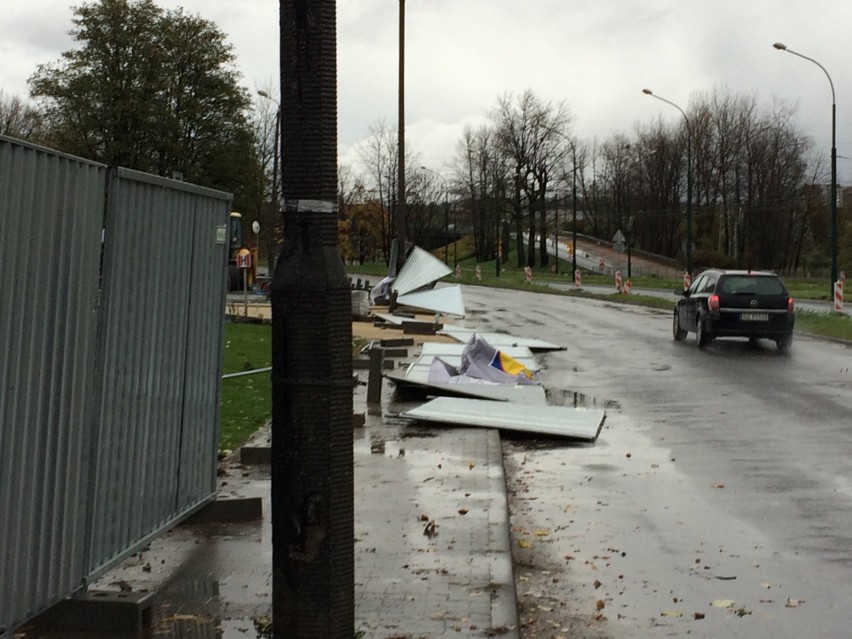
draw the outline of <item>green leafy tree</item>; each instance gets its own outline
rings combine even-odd
[[[252,129],[247,115],[252,103],[246,90],[240,86],[231,46],[214,23],[179,10],[165,11],[149,0],[100,0],[75,7],[71,34],[79,46],[63,53],[59,61],[39,66],[29,81],[32,97],[39,99],[45,119],[48,143],[59,149],[111,165],[122,166],[234,192],[236,208],[253,207],[262,196],[262,176],[258,166]]]

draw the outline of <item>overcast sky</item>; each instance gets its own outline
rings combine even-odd
[[[550,0],[406,0],[406,138],[410,148],[420,153],[424,164],[438,170],[445,169],[464,124],[481,122],[503,92],[521,93],[529,88],[548,102],[564,100],[574,117],[574,132],[581,138],[602,140],[617,132],[631,134],[636,123],[646,124],[659,115],[674,123],[682,116],[673,108],[640,92],[646,87],[686,109],[694,93],[719,88],[729,93],[754,95],[767,109],[779,97],[797,106],[799,125],[829,161],[831,134],[831,90],[826,76],[815,64],[772,48],[772,42],[781,41],[791,49],[818,60],[830,73],[836,90],[838,155],[852,158],[852,67],[849,54],[852,2],[844,0]],[[383,119],[392,129],[397,124],[398,0],[337,0],[340,161],[352,159],[354,146],[367,135],[370,126]],[[67,0],[0,0],[0,87],[7,94],[27,95],[27,80],[38,64],[57,60],[72,44],[68,34],[72,13]],[[274,0],[158,0],[163,8],[181,7],[216,23],[234,47],[244,84],[252,91],[278,85],[278,3]],[[838,159],[840,182],[852,182],[852,160]]]

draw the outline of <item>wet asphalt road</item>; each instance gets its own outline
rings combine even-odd
[[[672,341],[669,313],[596,301],[465,286],[469,324],[567,345],[569,350],[543,356],[543,379],[552,401],[607,407],[607,422],[596,446],[579,446],[503,437],[518,589],[524,637],[848,637],[852,579],[852,356],[850,346],[796,336],[790,357],[778,356],[773,343],[720,340],[699,351],[691,334],[683,344]]]

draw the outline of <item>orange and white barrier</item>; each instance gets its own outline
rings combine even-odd
[[[602,256],[599,260],[598,267],[600,272],[603,273],[605,269],[606,265],[605,259]]]
[[[579,269],[575,269],[574,280],[574,284],[575,288],[580,288],[581,286],[581,273]]]
[[[526,266],[525,268],[524,266],[525,282],[531,284],[532,282],[532,270],[530,266]]]
[[[475,275],[477,280],[481,280],[482,278],[481,272],[481,268],[478,264],[475,269]]]
[[[683,277],[683,290],[687,290],[691,284],[691,277],[688,271],[685,271]]]
[[[628,278],[625,283],[624,289],[624,293],[628,295],[632,293],[631,292],[632,287],[630,279]]]
[[[834,312],[842,312],[843,308],[843,288],[844,282],[841,280],[839,280],[834,283]]]
[[[615,271],[615,282],[616,292],[621,294],[622,290],[622,274],[620,270]]]

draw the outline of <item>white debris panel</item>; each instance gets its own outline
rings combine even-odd
[[[465,309],[460,285],[436,288],[431,290],[414,292],[403,295],[398,295],[396,301],[398,305],[415,308],[426,311],[461,317],[465,317]]]
[[[605,411],[559,406],[537,406],[532,411],[528,405],[477,399],[450,397],[438,397],[416,408],[403,412],[400,416],[408,419],[476,427],[495,428],[530,433],[565,437],[593,442],[598,438],[606,416]]]
[[[476,398],[494,401],[501,403],[508,402],[528,405],[543,406],[547,405],[546,393],[542,385],[519,385],[497,384],[484,382],[476,383],[431,383],[427,380],[409,379],[404,375],[392,373],[386,373],[384,377],[403,387],[415,388],[437,395],[449,395]]]
[[[452,269],[426,251],[415,246],[410,253],[396,278],[391,285],[392,289],[400,297],[435,282],[441,278],[452,273]]]
[[[453,326],[446,326],[437,333],[449,336],[462,343],[468,342],[471,336],[475,334],[485,339],[488,343],[497,348],[504,348],[510,346],[527,346],[532,352],[541,351],[566,350],[567,347],[559,345],[533,338],[526,338],[507,334],[486,332],[477,329]]]

